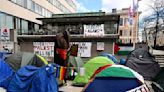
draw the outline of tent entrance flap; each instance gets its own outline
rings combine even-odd
[[[32,63],[32,60],[31,60],[34,56],[35,55],[30,53],[24,52],[26,53],[23,53],[21,65],[22,68],[24,66]],[[29,63],[29,61],[30,61],[30,62]]]

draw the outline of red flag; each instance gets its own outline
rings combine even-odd
[[[120,49],[118,45],[114,43],[114,54],[118,52]]]

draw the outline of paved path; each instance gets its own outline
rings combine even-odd
[[[81,92],[83,88],[84,87],[79,87],[71,86],[72,82],[73,81],[67,81],[67,85],[65,86],[60,87],[59,90],[59,91],[68,92]]]

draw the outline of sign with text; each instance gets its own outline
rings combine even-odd
[[[92,43],[90,42],[73,42],[70,44],[74,45],[72,44],[77,44],[78,46],[78,56],[81,57],[91,57],[91,49]]]
[[[35,53],[37,53],[42,56],[47,57],[54,57],[54,42],[33,42],[34,50]]]
[[[104,42],[97,42],[97,50],[101,50],[100,51],[104,50]]]
[[[9,41],[10,39],[10,30],[9,29],[5,27],[6,28],[2,28],[1,31],[1,40],[4,41]]]
[[[95,24],[91,25],[84,25],[84,37],[103,37],[104,35],[104,24]]]
[[[77,57],[78,53],[78,44],[73,44],[70,49],[70,55],[75,56]]]

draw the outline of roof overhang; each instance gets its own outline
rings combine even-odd
[[[66,23],[64,24],[70,23],[68,24],[75,23],[94,23],[101,22],[99,23],[103,22],[102,23],[106,21],[111,21],[118,22],[120,17],[120,15],[116,14],[109,14],[111,15],[107,15],[95,16],[81,16],[67,17],[59,17],[45,18],[37,18],[37,19],[42,21],[44,23]]]
[[[89,42],[87,41],[94,42],[102,42],[106,41],[113,40],[113,41],[119,38],[119,35],[117,34],[106,34],[102,37],[85,37],[82,35],[71,35],[70,37],[72,42],[73,41],[79,42],[77,41],[82,42]],[[18,35],[17,37],[20,43],[21,42],[54,42],[56,38],[56,35]]]

